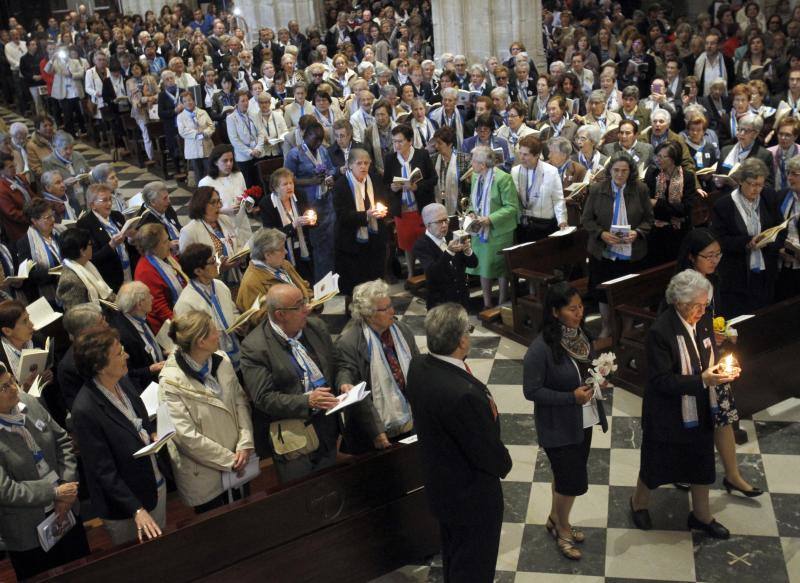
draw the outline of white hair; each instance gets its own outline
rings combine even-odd
[[[712,288],[711,284],[707,278],[699,272],[693,269],[687,269],[673,276],[668,285],[666,292],[666,302],[671,305],[690,303],[701,292],[710,295]]]

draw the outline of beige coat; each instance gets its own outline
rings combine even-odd
[[[176,429],[176,437],[168,444],[170,457],[179,494],[186,504],[196,506],[208,502],[222,493],[222,472],[231,471],[237,451],[254,448],[250,408],[247,397],[238,381],[231,362],[222,352],[215,354],[214,359],[222,358],[217,370],[216,377],[222,389],[222,395],[218,396],[197,380],[186,375],[177,363],[175,353],[169,356],[159,376],[159,401],[167,404],[171,419]]]

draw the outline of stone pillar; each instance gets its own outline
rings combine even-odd
[[[312,25],[320,25],[323,15],[317,0],[241,0],[235,4],[241,9],[241,17],[248,27],[250,38],[258,39],[258,29],[263,26],[269,27],[276,31],[278,28],[285,27],[290,20],[297,20],[302,31]]]
[[[466,55],[469,62],[482,62],[489,56],[496,56],[503,61],[509,57],[509,45],[516,40],[523,42],[540,71],[545,71],[545,60],[542,39],[542,7],[541,0],[433,0],[434,43],[437,57],[446,52]]]

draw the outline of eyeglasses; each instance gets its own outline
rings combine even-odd
[[[750,133],[756,132],[757,131],[753,128],[746,128],[738,127],[736,131],[737,134]]]
[[[4,394],[10,391],[10,390],[18,388],[18,384],[12,375],[8,382],[4,383],[5,384],[0,385],[0,394]],[[5,371],[1,374],[5,374]]]
[[[444,219],[432,221],[428,224],[435,224],[439,225],[444,224],[449,222],[449,218],[444,218]]]
[[[698,253],[698,257],[711,261],[712,260],[720,260],[723,255],[722,251],[717,253],[699,254]]]
[[[109,198],[98,198],[100,199],[95,199],[95,203],[99,204],[103,204],[108,203],[112,200]]]
[[[217,205],[221,206],[222,205],[222,201],[219,199],[211,199],[208,204],[216,206]]]
[[[782,133],[778,133],[778,137],[781,138],[788,138],[792,139],[794,138],[794,134],[790,133],[780,132]]]
[[[700,310],[704,311],[710,306],[710,302],[706,302],[702,303],[695,303],[685,304],[687,308],[691,311],[700,311]]]
[[[508,80],[510,78],[507,76],[497,76],[496,79],[498,81]]]
[[[303,310],[308,307],[309,303],[308,299],[304,298],[298,304],[294,306],[284,307],[278,308],[278,310],[287,311],[292,311]]]

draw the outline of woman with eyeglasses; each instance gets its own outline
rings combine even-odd
[[[337,342],[337,369],[336,382],[341,392],[347,392],[357,383],[365,381],[371,395],[345,413],[345,427],[342,450],[356,455],[374,449],[383,449],[413,431],[413,421],[410,407],[404,393],[408,369],[411,358],[420,354],[413,333],[408,326],[397,320],[387,284],[381,279],[358,284],[354,289],[351,310],[352,316]]]
[[[0,502],[4,510],[0,516],[0,533],[18,581],[23,581],[43,572],[86,556],[90,551],[77,503],[78,487],[77,461],[70,436],[52,418],[38,400],[22,391],[6,365],[0,362],[0,429],[0,447],[3,453],[0,463]],[[37,532],[37,526],[54,513],[57,525],[65,528],[74,521],[73,525],[53,547],[46,551],[42,548]]]
[[[53,373],[52,369],[42,370],[33,369],[23,371],[19,369],[22,352],[26,349],[37,348],[43,348],[45,343],[43,338],[35,332],[33,325],[23,303],[15,300],[6,300],[0,303],[0,363],[3,363],[21,385],[26,393],[31,387],[37,376],[41,376],[40,385],[53,380]]]
[[[714,436],[714,418],[719,410],[716,387],[734,381],[738,376],[739,370],[725,371],[718,366],[714,349],[714,331],[705,315],[713,290],[708,278],[694,269],[687,269],[672,277],[666,291],[667,309],[660,314],[649,330],[646,342],[648,377],[643,400],[641,461],[636,489],[629,502],[633,523],[641,530],[651,530],[654,526],[648,510],[652,490],[662,485],[679,482],[690,484],[692,507],[687,519],[687,529],[703,531],[712,538],[729,539],[730,531],[713,518],[709,501],[709,490],[715,479]]]
[[[166,522],[166,481],[164,472],[169,472],[169,464],[164,458],[166,452],[135,458],[133,453],[157,440],[155,420],[151,420],[137,389],[128,377],[127,355],[119,339],[118,332],[110,327],[96,327],[87,330],[76,338],[73,346],[76,365],[90,378],[78,393],[71,409],[74,429],[81,448],[81,455],[93,509],[101,519],[114,545],[156,538],[161,535]]]
[[[723,485],[729,493],[734,489],[748,497],[760,496],[763,491],[748,483],[740,473],[737,459],[733,423],[740,420],[730,383],[716,386],[718,408],[714,418],[714,441],[725,471]],[[719,315],[724,315],[720,310],[719,290],[720,286],[720,279],[716,272],[723,255],[721,244],[711,229],[701,228],[690,231],[686,237],[679,256],[676,273],[688,269],[693,269],[706,277],[712,285],[712,293],[709,305],[703,317],[707,326],[713,329],[713,319]],[[715,331],[715,341],[713,345],[715,359],[719,357],[720,347],[726,338]]]
[[[57,276],[51,275],[49,270],[60,265],[62,259],[58,233],[55,230],[55,216],[52,203],[40,198],[34,198],[24,206],[23,211],[30,223],[26,236],[17,241],[16,247],[18,262],[22,263],[30,259],[36,264],[30,271],[28,277],[23,286],[25,294],[30,301],[34,301],[39,297],[45,297],[53,306],[57,306],[56,299],[56,290]]]
[[[56,298],[65,311],[76,305],[89,302],[98,303],[100,299],[113,302],[114,298],[114,292],[91,261],[94,249],[91,236],[87,230],[75,226],[63,232],[60,238],[60,243],[63,267],[60,274],[56,290]]]
[[[783,245],[786,235],[785,229],[775,241],[767,245],[761,245],[758,238],[759,234],[780,222],[776,211],[762,193],[772,173],[760,159],[748,158],[742,162],[735,176],[739,187],[716,201],[712,209],[710,224],[720,243],[724,254],[719,266],[720,281],[720,310],[728,319],[743,314],[749,314],[772,303],[777,272],[778,251]]]

